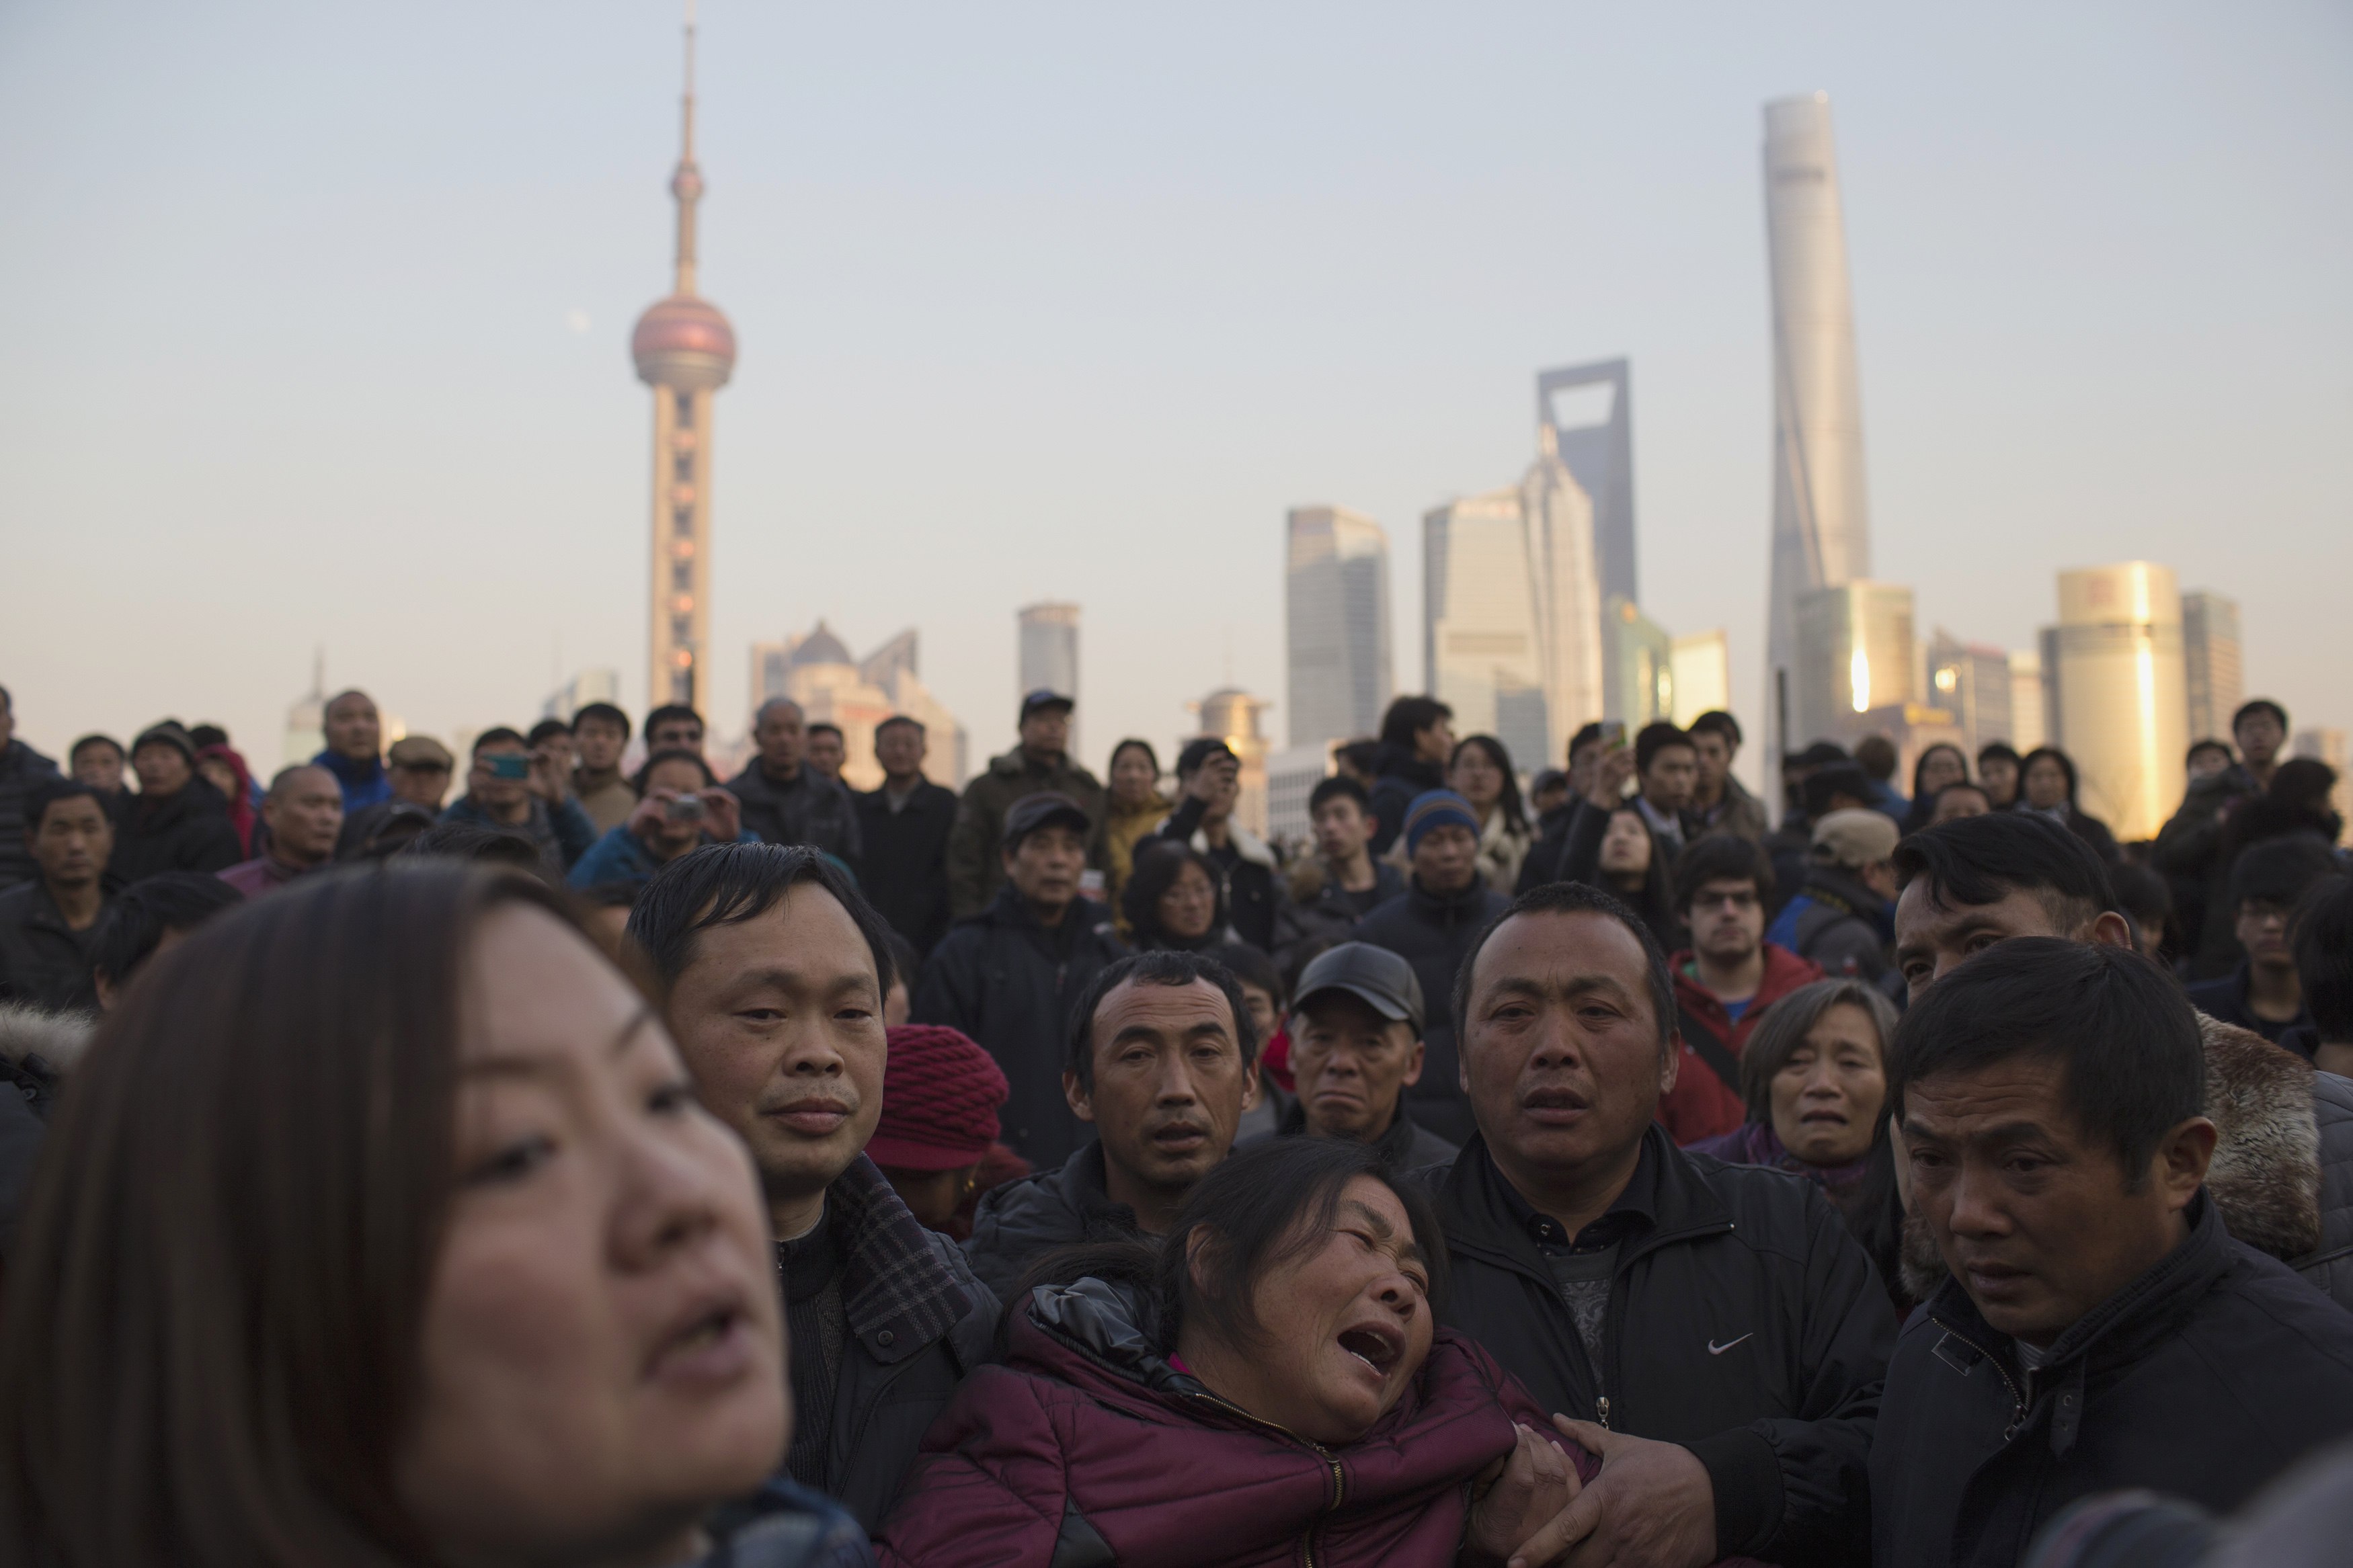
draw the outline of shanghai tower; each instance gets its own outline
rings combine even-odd
[[[1790,713],[1807,707],[1795,691],[1795,605],[1802,594],[1870,576],[1869,521],[1863,475],[1858,374],[1848,269],[1828,94],[1818,92],[1766,105],[1764,150],[1773,335],[1775,427],[1773,538],[1767,649],[1777,751],[1792,752],[1810,738],[1782,733]]]

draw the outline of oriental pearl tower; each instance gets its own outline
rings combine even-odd
[[[708,697],[712,394],[729,380],[735,358],[734,334],[723,314],[696,293],[696,208],[704,186],[694,155],[694,23],[691,0],[686,15],[682,153],[670,185],[677,205],[675,289],[640,316],[630,346],[638,374],[655,393],[648,703],[699,707]]]

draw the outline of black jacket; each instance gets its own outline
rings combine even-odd
[[[55,762],[20,740],[12,739],[0,751],[0,889],[36,877],[37,869],[26,842],[24,811],[25,796],[34,785],[60,774]]]
[[[724,786],[740,801],[743,825],[771,845],[809,845],[834,856],[857,872],[861,867],[862,846],[859,819],[853,796],[846,787],[804,763],[790,783],[777,783],[768,779],[757,756]]]
[[[1337,878],[1321,864],[1323,880],[1313,895],[1302,899],[1298,883],[1291,884],[1292,896],[1284,900],[1277,915],[1274,956],[1278,967],[1289,972],[1300,952],[1312,944],[1328,945],[1355,939],[1356,928],[1363,918],[1356,900],[1360,897],[1342,888]],[[1372,861],[1376,885],[1370,891],[1370,906],[1375,909],[1405,892],[1405,875],[1388,861]]]
[[[1376,858],[1386,855],[1401,832],[1407,809],[1419,794],[1444,787],[1444,773],[1438,764],[1419,759],[1409,750],[1385,744],[1377,751],[1375,764],[1376,780],[1369,797],[1377,826],[1367,847]]]
[[[1379,907],[1359,923],[1354,938],[1397,952],[1412,965],[1422,990],[1425,1007],[1425,1066],[1419,1081],[1407,1090],[1407,1102],[1418,1122],[1445,1140],[1461,1145],[1474,1131],[1468,1103],[1459,1086],[1452,994],[1456,974],[1474,936],[1510,902],[1476,877],[1461,893],[1443,896],[1430,893],[1414,878],[1405,894]]]
[[[2020,1560],[2041,1524],[2078,1497],[2141,1487],[2221,1512],[2233,1510],[2311,1450],[2353,1431],[2353,1319],[2278,1263],[2232,1239],[2205,1195],[2193,1201],[2189,1237],[2170,1255],[2061,1335],[2030,1387],[2009,1338],[1989,1329],[1958,1282],[1951,1279],[1909,1321],[1890,1368],[1871,1470],[1874,1568],[2012,1564]]]
[[[1215,849],[1203,850],[1220,870],[1229,928],[1237,938],[1271,955],[1275,946],[1278,917],[1285,902],[1271,848],[1235,824],[1229,824],[1230,849],[1222,855]],[[1189,845],[1199,828],[1206,804],[1188,795],[1152,837],[1159,840]]]
[[[886,787],[854,796],[863,862],[860,868],[862,891],[885,920],[922,954],[928,954],[948,930],[951,921],[946,873],[946,847],[959,805],[955,792],[926,781],[920,783],[897,812],[892,811]]]
[[[842,1253],[841,1294],[845,1321],[826,1463],[836,1498],[870,1533],[879,1527],[916,1456],[922,1437],[965,1374],[992,1358],[998,1303],[974,1275],[955,1243],[921,1226],[871,1161],[861,1154],[827,1191],[828,1218]],[[818,1353],[816,1347],[794,1343],[792,1356]]]
[[[1373,1143],[1389,1168],[1398,1173],[1414,1173],[1451,1163],[1459,1154],[1459,1147],[1419,1126],[1401,1105],[1388,1129]],[[1250,1141],[1255,1144],[1277,1138],[1305,1135],[1306,1130],[1303,1102],[1293,1100],[1282,1110],[1274,1131]]]
[[[17,1000],[49,1010],[96,1010],[97,999],[93,976],[85,945],[87,932],[79,935],[70,930],[44,882],[37,879],[0,892],[0,1000]]]
[[[1104,1158],[1100,1142],[1090,1142],[1057,1169],[1041,1172],[997,1186],[984,1194],[976,1209],[972,1234],[963,1247],[975,1273],[1001,1300],[1011,1301],[1026,1271],[1046,1255],[1062,1247],[1133,1239],[1139,1234],[1133,1208],[1114,1202],[1107,1194]]]
[[[1004,1139],[1039,1169],[1067,1162],[1082,1141],[1081,1124],[1070,1110],[1061,1087],[1070,1008],[1096,973],[1124,952],[1106,909],[1084,900],[1074,900],[1058,928],[1045,929],[1013,886],[1007,884],[981,914],[955,924],[930,955],[911,1001],[911,1021],[955,1026],[987,1049],[1007,1076],[1011,1093],[1000,1115]]]
[[[2263,1019],[2254,1013],[2249,1001],[2250,962],[2242,958],[2230,973],[2217,979],[2194,982],[2185,987],[2190,1003],[2200,1011],[2235,1026],[2253,1032],[2278,1045],[2290,1031],[2312,1024],[2309,1009],[2300,1004],[2296,1016],[2284,1022]]]
[[[125,886],[164,871],[218,872],[247,858],[227,813],[227,803],[209,782],[194,776],[170,797],[131,796],[117,826],[115,844],[108,870]]]
[[[1580,882],[1621,899],[1641,916],[1663,952],[1672,953],[1686,943],[1675,909],[1669,854],[1651,833],[1651,853],[1642,892],[1637,898],[1605,881],[1599,870],[1599,853],[1613,813],[1599,809],[1587,801],[1576,800],[1541,818],[1541,836],[1524,861],[1515,891],[1523,894],[1536,887],[1562,881]]]
[[[1719,1552],[1792,1564],[1859,1563],[1866,1560],[1869,1510],[1865,1468],[1887,1356],[1895,1338],[1895,1317],[1870,1260],[1814,1184],[1799,1176],[1680,1152],[1655,1124],[1647,1132],[1631,1196],[1646,1179],[1650,1224],[1621,1245],[1604,1335],[1603,1366],[1598,1376],[1532,1233],[1527,1211],[1475,1137],[1449,1171],[1431,1172],[1455,1277],[1445,1322],[1480,1342],[1548,1408],[1619,1430],[1688,1447],[1708,1469],[1715,1489]]]
[[[1811,864],[1798,898],[1806,901],[1794,916],[1785,904],[1766,938],[1820,965],[1827,976],[1876,983],[1890,972],[1894,906],[1840,867]]]

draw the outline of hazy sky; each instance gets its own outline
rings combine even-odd
[[[1092,765],[1119,733],[1185,733],[1185,704],[1229,679],[1272,699],[1282,735],[1282,513],[1325,500],[1370,511],[1391,533],[1400,689],[1419,682],[1421,511],[1515,478],[1533,454],[1533,374],[1545,365],[1630,356],[1643,598],[1671,631],[1729,628],[1740,707],[1757,716],[1771,489],[1760,104],[1817,87],[1832,94],[1854,288],[1877,576],[1916,585],[1921,625],[2019,648],[2054,614],[2056,569],[2146,555],[2245,605],[2248,679],[2306,721],[2353,725],[2345,605],[2353,563],[2353,16],[2342,4],[1798,7],[1768,5],[703,5],[703,289],[734,321],[742,357],[716,415],[715,721],[741,727],[748,644],[828,620],[858,651],[919,626],[925,677],[989,752],[1010,736],[1017,605],[1063,596],[1084,605],[1082,728]],[[0,15],[0,669],[26,738],[54,752],[88,727],[127,733],[161,714],[222,721],[265,770],[312,658],[428,732],[529,718],[561,671],[612,665],[641,704],[650,406],[626,353],[630,322],[668,288],[679,58],[675,5],[113,5],[11,0]]]

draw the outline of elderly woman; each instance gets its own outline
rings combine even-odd
[[[1479,823],[1478,870],[1493,889],[1507,897],[1514,896],[1523,863],[1535,841],[1535,831],[1525,813],[1509,751],[1493,735],[1474,734],[1459,742],[1451,755],[1447,785],[1471,803]]]
[[[1860,1215],[1871,1154],[1884,1136],[1883,1111],[1886,1098],[1886,1049],[1897,1020],[1888,998],[1866,983],[1850,979],[1824,979],[1792,991],[1775,1003],[1746,1044],[1740,1067],[1748,1121],[1737,1130],[1692,1144],[1691,1151],[1736,1163],[1776,1166],[1815,1180],[1853,1225]]]
[[[839,1567],[869,1561],[854,1524],[824,1500],[774,1482],[791,1422],[771,1244],[750,1155],[698,1102],[657,1016],[535,879],[458,864],[397,862],[309,879],[204,927],[147,966],[80,1060],[41,1161],[10,1265],[0,1355],[0,1562],[71,1568],[169,1563],[391,1567],[534,1563],[577,1568],[647,1568],[697,1560]],[[756,1519],[714,1547],[714,1509],[757,1492]]]
[[[960,1242],[969,1238],[976,1200],[989,1188],[1029,1173],[1029,1163],[1000,1142],[999,1110],[1010,1093],[1004,1073],[984,1049],[959,1030],[943,1026],[901,1024],[886,1028],[887,1057],[881,1113],[865,1150],[920,1224]]]
[[[1228,924],[1225,886],[1214,864],[1201,852],[1185,844],[1165,840],[1142,847],[1122,895],[1122,908],[1139,952],[1159,949],[1202,952],[1234,941]]]
[[[1565,1508],[1598,1461],[1558,1437],[1522,1389],[1477,1345],[1433,1325],[1432,1296],[1443,1290],[1445,1253],[1428,1199],[1353,1141],[1281,1139],[1232,1156],[1197,1185],[1165,1245],[1100,1248],[1070,1256],[1008,1312],[1007,1362],[975,1372],[934,1427],[878,1543],[889,1568],[1044,1568],[1055,1563],[1119,1563],[1124,1568],[1387,1563],[1407,1567],[1503,1561]]]

